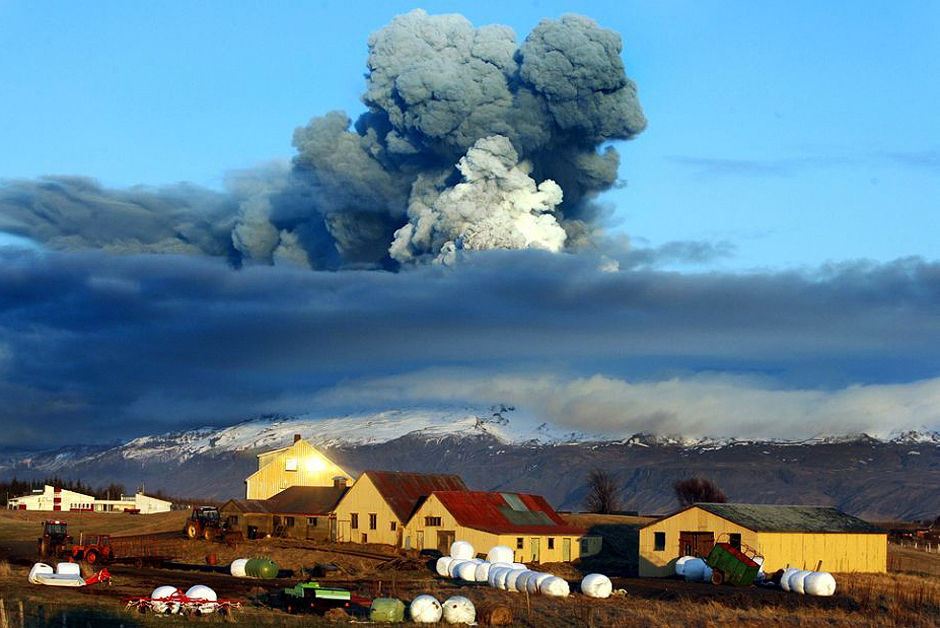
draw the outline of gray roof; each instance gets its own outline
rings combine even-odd
[[[829,533],[835,532],[856,533],[884,533],[881,529],[863,520],[845,513],[832,507],[726,503],[695,503],[692,507],[697,507],[751,530],[761,532],[806,532]]]

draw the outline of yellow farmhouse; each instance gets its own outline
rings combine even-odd
[[[746,545],[764,557],[764,572],[771,573],[788,566],[813,570],[820,569],[833,572],[885,572],[887,560],[887,534],[869,523],[830,507],[740,504],[698,503],[641,528],[639,543],[639,575],[643,577],[672,576],[676,559],[686,555],[705,557],[717,542],[727,542],[737,546]]]
[[[457,475],[415,473],[387,471],[365,471],[340,501],[335,511],[336,529],[336,540],[360,543],[378,543],[402,546],[402,529],[411,516],[419,502],[436,490],[467,490],[463,481]]]
[[[568,525],[541,496],[520,493],[469,491],[435,491],[420,505],[405,527],[403,544],[405,548],[426,549],[434,547],[446,555],[455,540],[469,541],[479,553],[485,553],[496,544],[514,548],[515,561],[529,563],[569,561],[600,552],[601,538],[588,536],[585,529]]]
[[[331,487],[335,485],[334,478],[350,478],[349,474],[296,434],[293,443],[287,447],[263,453],[258,455],[258,470],[246,479],[246,500],[265,500],[291,486],[324,487]]]

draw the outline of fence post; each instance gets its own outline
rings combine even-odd
[[[3,598],[0,598],[0,628],[8,628],[7,620],[6,618],[5,611],[4,602]]]

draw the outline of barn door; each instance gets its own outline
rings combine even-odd
[[[713,532],[702,532],[680,531],[679,540],[680,555],[702,557],[707,557],[715,545]]]
[[[450,531],[440,530],[437,534],[437,549],[445,556],[450,556],[450,548],[455,540],[455,531]]]
[[[569,562],[571,559],[571,538],[564,538],[563,543],[562,560],[565,562]]]

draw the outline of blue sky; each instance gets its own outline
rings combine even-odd
[[[622,35],[627,72],[637,83],[649,126],[636,140],[621,147],[621,177],[628,185],[602,198],[614,210],[615,230],[629,234],[639,246],[686,240],[731,243],[734,255],[708,262],[715,269],[789,268],[852,259],[889,260],[910,255],[936,255],[940,192],[940,36],[940,4],[929,2],[699,2],[434,2],[421,5],[430,12],[462,12],[476,25],[505,23],[521,38],[542,18],[580,11]],[[227,171],[291,156],[290,133],[310,118],[335,108],[359,115],[368,34],[417,5],[399,2],[356,4],[337,2],[228,3],[0,2],[0,69],[4,94],[0,106],[0,177],[13,178],[57,174],[91,175],[110,187],[185,181],[220,189]]]
[[[877,435],[940,425],[940,206],[940,2],[437,2],[421,5],[430,13],[461,12],[475,25],[508,24],[520,42],[542,19],[580,12],[621,35],[626,74],[635,81],[649,126],[632,141],[616,141],[621,184],[600,195],[607,235],[560,255],[540,250],[469,250],[454,266],[376,262],[371,244],[387,259],[392,231],[420,223],[410,214],[416,174],[440,176],[433,199],[437,211],[455,189],[453,140],[396,126],[377,147],[321,118],[294,167],[293,130],[332,110],[362,114],[368,37],[416,5],[399,2],[0,2],[0,452],[66,444],[76,426],[92,425],[118,438],[202,425],[224,425],[262,413],[333,413],[414,405],[508,403],[563,428],[618,436],[643,431],[701,436],[791,437],[863,431]],[[532,111],[506,113],[509,134],[550,121],[551,141],[570,140],[534,74],[513,87],[536,94]],[[587,163],[597,142],[585,134],[559,159],[534,141],[527,149],[537,169]],[[623,104],[592,84],[586,103],[605,102],[592,125]],[[387,148],[398,140],[422,142],[418,157]],[[592,214],[576,201],[564,211],[591,224]],[[505,71],[497,54],[483,65]],[[590,43],[608,41],[590,29]]]

